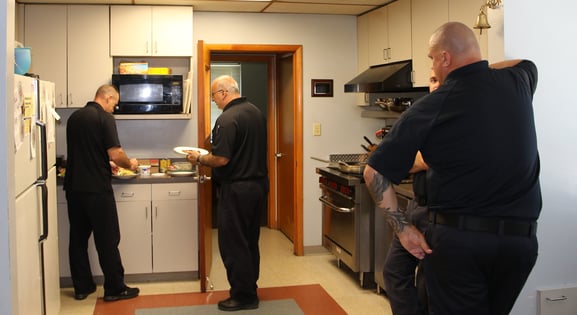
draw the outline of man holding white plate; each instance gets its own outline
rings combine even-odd
[[[260,232],[260,221],[261,213],[266,210],[269,189],[267,159],[267,125],[266,118],[258,108],[241,96],[237,82],[231,76],[220,76],[214,80],[211,86],[211,98],[223,112],[218,118],[212,131],[212,153],[202,154],[198,151],[187,151],[187,161],[213,168],[212,179],[217,184],[218,206],[218,239],[220,252],[231,288],[229,298],[218,303],[218,309],[225,311],[232,311],[258,308],[257,283],[260,267],[260,256],[258,243]]]

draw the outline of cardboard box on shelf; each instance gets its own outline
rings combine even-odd
[[[119,74],[148,74],[149,67],[147,62],[121,62],[119,65]]]
[[[168,75],[172,74],[172,69],[167,67],[149,67],[148,70],[148,74],[161,75]]]

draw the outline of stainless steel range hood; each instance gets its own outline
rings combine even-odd
[[[412,60],[406,60],[382,65],[372,66],[344,85],[344,92],[360,92],[371,93],[413,91],[413,85],[411,80],[412,72]]]

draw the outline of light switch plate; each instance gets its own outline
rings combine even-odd
[[[313,122],[313,136],[320,136],[321,134],[321,124],[319,122],[315,122],[314,124]]]

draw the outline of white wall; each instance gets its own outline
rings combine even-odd
[[[541,161],[541,182],[543,197],[543,209],[539,220],[538,235],[540,246],[538,261],[512,313],[518,315],[537,314],[536,289],[566,285],[577,285],[577,231],[575,227],[577,223],[577,142],[577,105],[575,101],[575,76],[577,69],[575,62],[577,21],[574,17],[577,7],[576,2],[560,0],[543,1],[531,0],[504,0],[505,59],[526,58],[531,59],[537,64],[539,71],[539,82],[534,101],[534,105]]]
[[[315,172],[315,168],[324,164],[309,158],[313,156],[326,158],[333,153],[362,153],[363,135],[371,136],[379,128],[383,126],[381,121],[360,118],[360,107],[355,106],[355,95],[350,93],[344,94],[344,84],[358,74],[356,64],[356,17],[350,16],[271,14],[239,14],[194,12],[194,41],[202,40],[210,44],[228,43],[245,44],[282,44],[303,46],[303,98],[304,116],[303,121],[304,151],[303,184],[304,194],[303,198],[304,246],[316,246],[321,244],[321,230],[322,224],[321,205],[318,199],[320,192],[318,185],[318,176]],[[334,97],[311,98],[310,90],[310,79],[334,79]],[[312,126],[315,121],[321,123],[321,136],[312,136]]]

